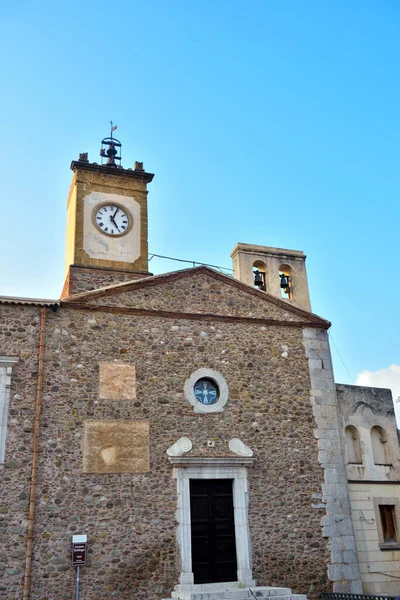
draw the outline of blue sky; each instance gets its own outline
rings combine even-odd
[[[396,0],[374,1],[252,0],[246,3],[234,0],[118,2],[40,0],[36,2],[3,0],[0,6],[0,42],[3,90],[0,99],[2,213],[0,295],[58,297],[63,285],[65,204],[71,177],[70,161],[86,150],[91,161],[99,161],[100,140],[109,133],[110,118],[117,124],[125,168],[142,159],[146,169],[156,174],[149,196],[149,247],[151,252],[230,267],[230,252],[236,241],[304,250],[308,257],[308,273],[313,311],[334,322],[331,333],[353,381],[364,370],[372,375],[383,370],[381,385],[391,385],[400,396],[400,373],[388,367],[400,364],[398,333],[400,328],[398,260],[399,256],[399,224],[400,86],[398,74],[400,43],[400,5]],[[333,348],[337,381],[352,381]],[[150,265],[156,273],[176,269],[178,264],[154,259]]]

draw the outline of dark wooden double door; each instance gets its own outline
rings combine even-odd
[[[192,565],[194,576],[194,583],[206,583],[230,581],[237,581],[237,568],[234,517],[233,502],[233,480],[223,479],[219,480],[190,480],[191,521]]]

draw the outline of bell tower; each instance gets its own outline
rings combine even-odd
[[[121,167],[121,142],[112,136],[116,127],[111,125],[111,136],[103,139],[100,152],[101,164],[89,162],[87,153],[81,153],[78,160],[71,163],[73,177],[67,203],[67,223],[66,246],[65,281],[62,297],[150,275],[148,268],[147,184],[151,182],[154,175],[145,171],[141,162],[135,162],[133,169]]]
[[[298,307],[311,312],[311,306],[310,302],[304,253],[300,251],[239,243],[233,249],[231,254],[235,278],[251,286],[259,289],[293,304]]]

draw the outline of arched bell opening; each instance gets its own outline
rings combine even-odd
[[[293,297],[293,270],[290,265],[282,264],[279,269],[280,285],[281,294],[281,298],[291,300]]]
[[[254,286],[258,289],[263,291],[267,291],[266,279],[267,269],[266,264],[262,261],[257,260],[253,264],[253,268]]]

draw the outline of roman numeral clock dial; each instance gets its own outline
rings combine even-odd
[[[127,233],[131,229],[133,222],[132,217],[128,211],[120,205],[114,204],[106,204],[96,208],[93,215],[93,220],[97,228],[104,234],[112,236],[121,236]]]

